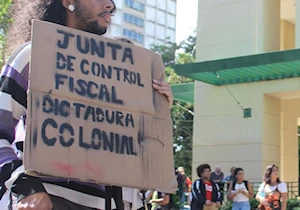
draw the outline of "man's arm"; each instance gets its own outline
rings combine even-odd
[[[217,183],[213,183],[215,184],[217,197],[216,201],[218,204],[218,201],[221,205],[222,201],[222,198],[219,186]]]
[[[200,182],[202,181],[198,180],[197,180],[193,183],[192,188],[192,199],[196,201],[201,205],[204,205],[206,200],[205,199],[204,195],[202,194],[206,192],[201,192]]]
[[[221,173],[220,182],[224,179],[224,173]]]
[[[190,194],[192,187],[192,183],[191,179],[187,176],[186,180],[186,184],[188,187],[188,191]]]
[[[228,183],[230,180],[230,175],[229,175],[223,179],[222,182],[224,183]]]
[[[15,153],[11,145],[13,143],[15,135],[15,128],[22,115],[26,114],[27,102],[27,98],[28,78],[23,77],[28,74],[29,69],[30,53],[31,48],[29,44],[22,46],[11,58],[9,62],[3,67],[0,77],[0,185],[5,187],[14,193],[21,199],[31,194],[38,192],[43,192],[45,191],[41,182],[40,179],[28,176],[24,174],[24,167],[22,162]]]

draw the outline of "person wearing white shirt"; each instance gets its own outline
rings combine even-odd
[[[259,209],[264,210],[286,210],[287,202],[287,191],[288,193],[287,187],[285,183],[280,181],[279,176],[278,167],[275,165],[271,165],[273,166],[268,166],[265,171],[264,181],[260,186],[257,193],[256,198],[260,203]]]
[[[233,203],[232,210],[250,210],[250,204],[249,200],[254,197],[253,189],[251,183],[245,180],[244,177],[244,170],[241,168],[235,168],[233,176],[233,180],[229,187],[229,190],[228,199],[235,201]]]
[[[137,210],[143,207],[143,202],[140,196],[140,191],[137,189],[132,188],[122,187],[123,200],[124,204],[124,209],[127,210]]]

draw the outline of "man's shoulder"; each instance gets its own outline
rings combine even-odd
[[[194,184],[198,184],[202,182],[202,179],[201,178],[196,180],[195,179]]]

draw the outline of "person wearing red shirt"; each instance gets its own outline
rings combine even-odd
[[[210,206],[215,205],[218,209],[221,205],[222,200],[220,190],[218,184],[215,183],[210,180],[211,171],[211,167],[207,164],[203,164],[197,167],[197,173],[200,179],[196,180],[193,185],[192,188],[192,193],[191,210],[203,210],[204,206]]]

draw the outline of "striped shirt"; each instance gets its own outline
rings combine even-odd
[[[100,185],[67,180],[65,179],[52,179],[54,178],[44,179],[34,178],[24,174],[24,167],[22,163],[22,153],[23,143],[25,139],[25,126],[26,121],[25,117],[27,105],[27,95],[29,72],[29,65],[31,54],[31,43],[25,43],[12,55],[6,65],[3,66],[0,76],[0,186],[5,186],[10,191],[18,195],[21,194],[25,197],[33,192],[39,192],[45,190],[49,194],[62,197],[72,202],[88,207],[101,209],[105,209],[105,195],[104,186]],[[114,200],[112,198],[112,207],[115,208]],[[30,187],[36,188],[30,191]]]

